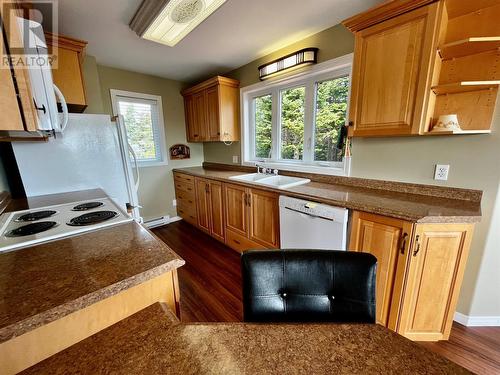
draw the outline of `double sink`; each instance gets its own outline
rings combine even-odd
[[[262,173],[251,173],[253,174],[248,174],[229,177],[229,179],[251,183],[258,185],[262,185],[276,188],[280,189],[284,189],[308,183],[309,183],[311,179],[278,175],[270,175]]]

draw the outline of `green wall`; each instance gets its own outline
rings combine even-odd
[[[466,315],[481,316],[500,316],[500,271],[500,251],[498,251],[500,242],[500,195],[499,191],[500,173],[500,136],[498,129],[500,122],[500,112],[498,107],[494,122],[492,135],[429,137],[359,138],[353,140],[353,153],[351,175],[357,177],[429,184],[439,184],[433,178],[434,164],[451,164],[449,180],[440,185],[479,189],[484,191],[482,206],[483,212],[483,219],[476,229],[458,306],[458,311]],[[259,82],[257,67],[263,63],[304,47],[319,47],[319,62],[353,52],[354,46],[354,36],[340,24],[243,66],[225,75],[241,80],[242,87]],[[232,163],[232,155],[240,155],[240,144],[237,142],[228,147],[220,143],[204,145],[204,161]]]
[[[186,143],[183,100],[180,91],[183,87],[183,83],[154,76],[137,73],[109,67],[98,65],[92,56],[87,56],[84,65],[84,73],[87,95],[88,107],[85,113],[103,113],[112,114],[112,109],[110,93],[110,89],[117,89],[161,96],[165,126],[165,133],[167,149],[175,143]],[[191,160],[169,160],[168,165],[153,167],[140,167],[141,181],[139,192],[139,200],[142,206],[141,213],[145,220],[167,215],[176,216],[176,210],[171,203],[175,197],[172,169],[184,167],[201,165],[203,158],[203,144],[189,144],[191,151]]]

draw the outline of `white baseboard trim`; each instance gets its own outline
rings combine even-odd
[[[483,326],[485,327],[500,326],[500,316],[470,316],[457,312],[456,312],[454,316],[454,321],[455,321],[465,326],[474,327],[479,327]]]
[[[170,224],[177,221],[182,220],[182,218],[178,216],[171,217],[168,215],[159,218],[151,219],[147,221],[146,220],[143,224],[146,228],[150,229]]]

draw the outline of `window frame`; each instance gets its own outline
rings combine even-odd
[[[314,131],[316,119],[316,84],[325,81],[347,76],[351,82],[348,93],[346,115],[346,126],[348,122],[352,80],[352,73],[353,53],[306,68],[299,73],[284,75],[275,78],[242,88],[240,92],[241,112],[241,146],[242,164],[254,166],[257,164],[272,168],[335,175],[349,176],[350,172],[351,158],[345,156],[342,162],[326,162],[314,160]],[[304,151],[302,160],[295,160],[281,159],[281,92],[285,90],[305,86],[304,111]],[[271,158],[259,158],[255,157],[255,107],[254,99],[270,94],[272,98],[272,141]]]
[[[165,127],[162,104],[162,97],[157,95],[114,89],[110,89],[113,115],[115,116],[119,115],[118,103],[120,97],[134,100],[135,98],[139,101],[143,100],[156,102],[158,113],[158,118],[157,129],[152,130],[154,135],[155,130],[159,138],[158,142],[160,149],[160,159],[152,160],[142,160],[138,159],[138,167],[151,167],[168,165],[168,159],[165,132]],[[153,128],[155,125],[153,122]],[[124,125],[126,130],[125,123]]]

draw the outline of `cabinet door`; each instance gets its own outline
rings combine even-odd
[[[356,35],[350,113],[350,121],[354,126],[353,136],[418,134],[425,114],[423,113],[431,82],[430,65],[434,62],[437,25],[437,15],[441,5],[431,4],[360,31]]]
[[[210,213],[209,190],[209,183],[207,180],[196,178],[195,181],[196,191],[197,213],[198,225],[200,229],[210,234]]]
[[[411,238],[411,234],[412,224],[404,221],[366,213],[362,212],[354,211],[351,220],[351,234],[349,244],[349,249],[353,251],[366,252],[374,255],[377,259],[376,292],[376,319],[379,324],[387,326],[388,324],[391,301],[398,258],[399,254],[404,255]]]
[[[219,92],[218,85],[210,88],[206,90],[207,96],[207,120],[208,136],[211,141],[216,141],[220,140],[220,134],[219,111]]]
[[[2,88],[0,91],[0,130],[22,131],[24,128],[18,103],[13,81],[10,69],[0,69],[0,87]]]
[[[247,194],[247,189],[238,185],[224,184],[225,209],[226,213],[226,229],[231,230],[243,236],[248,237],[248,216],[247,203],[248,199]]]
[[[211,214],[210,219],[210,231],[212,236],[220,241],[224,242],[224,223],[223,200],[223,191],[221,182],[211,181],[210,184],[210,210]]]
[[[38,128],[38,115],[34,104],[28,68],[26,69],[21,65],[14,64],[13,71],[17,87],[17,91],[18,97],[12,97],[12,92],[13,88],[10,82],[13,82],[10,70],[4,70],[0,75],[0,83],[2,90],[0,97],[1,104],[0,125],[0,130],[19,130],[36,131]],[[20,30],[16,25],[11,25],[9,22],[15,18],[9,16],[5,18],[2,13],[2,18],[0,23],[3,23],[0,31],[4,32],[9,44],[17,46],[22,45]],[[6,1],[0,1],[0,12],[7,11],[14,12]],[[17,9],[18,16],[22,17],[21,11]],[[4,55],[5,55],[5,46],[1,42],[2,46]],[[18,118],[20,113],[22,113],[22,117]],[[14,98],[15,106],[12,106]]]
[[[279,248],[279,210],[278,195],[276,194],[256,189],[249,189],[249,236],[250,240],[259,243],[268,248]]]
[[[67,103],[70,112],[83,112],[87,106],[85,91],[82,73],[82,68],[80,64],[80,58],[78,52],[60,47],[57,50],[58,65],[57,68],[52,70],[53,80],[63,94]]]
[[[204,141],[208,140],[206,127],[207,121],[206,117],[207,111],[206,95],[206,91],[201,91],[193,95],[193,137],[195,141]]]
[[[184,98],[185,116],[186,130],[187,142],[194,142],[197,140],[194,136],[196,133],[195,125],[194,110],[194,101],[192,96],[185,96]]]
[[[410,339],[418,341],[425,341],[448,340],[464,272],[473,230],[473,224],[416,224],[411,254],[408,255],[409,259],[404,294],[398,328],[398,333]]]

